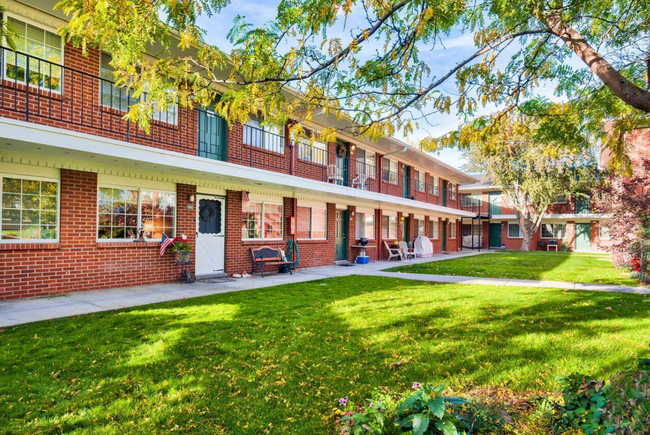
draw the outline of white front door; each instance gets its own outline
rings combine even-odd
[[[225,198],[221,197],[206,195],[197,195],[197,204],[196,257],[196,277],[205,276],[224,273],[225,249]]]

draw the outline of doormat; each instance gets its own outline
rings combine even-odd
[[[227,277],[223,277],[219,278],[209,278],[196,280],[199,282],[204,283],[211,283],[209,284],[216,283],[222,283],[231,282],[235,281],[235,279]]]
[[[347,267],[352,267],[356,265],[352,263],[344,263],[342,264],[338,264],[338,266]]]

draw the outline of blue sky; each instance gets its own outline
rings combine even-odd
[[[244,16],[247,21],[257,25],[262,25],[275,17],[278,0],[265,1],[255,0],[234,0],[222,10],[220,14],[210,17],[203,17],[198,23],[206,32],[205,41],[227,51],[232,47],[227,38],[227,34],[231,27],[234,18],[239,15]],[[475,51],[472,35],[453,32],[443,40],[444,48],[439,46],[427,51],[422,51],[421,56],[430,66],[433,74],[444,74],[460,60],[466,57]],[[427,136],[439,136],[457,128],[461,122],[454,113],[446,115],[431,115],[427,121],[420,121],[420,128],[408,139],[417,140]],[[443,150],[436,156],[446,163],[459,168],[465,163],[462,154],[456,150]],[[345,27],[341,25],[335,28],[335,33],[340,31],[340,36],[343,41],[349,40],[351,32],[358,33],[358,27],[349,19]],[[444,89],[450,92],[454,91],[454,83],[452,80]],[[482,113],[488,113],[487,109]]]

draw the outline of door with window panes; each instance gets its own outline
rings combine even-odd
[[[225,198],[216,196],[204,195],[197,195],[197,215],[196,248],[196,276],[205,276],[216,275],[224,273],[225,251]]]

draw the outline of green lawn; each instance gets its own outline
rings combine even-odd
[[[387,271],[429,274],[464,276],[542,280],[561,281],[587,283],[614,284],[634,286],[639,285],[636,280],[629,278],[629,271],[615,268],[609,254],[597,254],[553,252],[529,252],[505,251],[419,264],[391,268]]]
[[[408,388],[413,381],[445,382],[457,391],[493,384],[514,390],[553,390],[558,376],[578,371],[607,377],[646,353],[650,323],[650,298],[638,295],[521,288],[439,284],[374,277],[348,277],[233,293],[5,328],[0,336],[0,433],[158,433],[177,432],[247,434],[333,434],[333,412],[338,398],[347,395],[359,403],[374,387]]]

